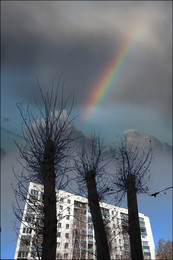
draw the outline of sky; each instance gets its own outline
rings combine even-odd
[[[35,109],[33,97],[40,103],[36,79],[37,76],[44,91],[50,88],[54,76],[57,83],[62,71],[65,82],[64,94],[74,93],[74,104],[71,116],[77,116],[74,122],[76,131],[81,131],[84,135],[99,134],[104,137],[107,144],[114,145],[123,134],[138,141],[143,144],[145,138],[151,138],[155,153],[153,162],[151,166],[151,193],[172,186],[172,94],[172,1],[36,1],[1,1],[1,127],[21,135],[21,118],[15,103],[29,104]],[[2,227],[1,238],[1,259],[13,259],[16,243],[16,236],[13,226],[14,217],[11,205],[14,200],[14,195],[11,187],[16,181],[13,174],[12,167],[20,171],[16,158],[18,154],[12,136],[2,132],[1,137],[1,223]],[[141,212],[149,216],[155,243],[162,237],[166,240],[172,238],[172,190],[168,190],[166,194],[160,194],[155,198],[147,196],[139,196],[138,205]]]

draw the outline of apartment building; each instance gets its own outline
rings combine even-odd
[[[93,225],[87,198],[61,190],[57,190],[57,248],[56,259],[96,259],[96,242],[95,242]],[[35,183],[30,183],[21,225],[15,253],[15,259],[21,260],[22,259],[39,259],[39,254],[41,257],[42,231],[43,224],[42,205],[43,186]],[[111,256],[111,259],[130,259],[130,249],[129,236],[127,231],[128,221],[127,223],[128,215],[128,210],[124,208],[119,207],[105,203],[100,203],[101,209],[109,244]],[[141,213],[139,213],[139,217],[144,258],[147,259],[155,259],[155,250],[151,227],[150,222],[148,217]]]

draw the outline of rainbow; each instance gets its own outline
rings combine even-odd
[[[138,30],[134,32],[136,33],[132,33],[132,37],[124,42],[124,43],[117,53],[115,55],[113,59],[102,74],[100,78],[93,87],[85,106],[85,111],[84,109],[83,117],[84,121],[88,121],[92,120],[98,111],[101,104],[106,98],[110,92],[114,87],[120,73],[124,67],[127,62],[129,57],[133,52],[133,51],[143,35],[144,35],[144,30]]]

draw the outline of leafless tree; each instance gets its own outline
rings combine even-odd
[[[74,218],[72,234],[73,252],[72,259],[87,259],[86,253],[87,253],[86,243],[87,227],[87,222],[86,218],[87,214],[87,203],[75,202],[74,207]]]
[[[161,239],[159,239],[157,246],[157,259],[159,260],[163,259],[161,260],[172,260],[173,258],[173,242],[169,240],[165,241],[162,237]]]
[[[108,245],[105,228],[103,220],[99,203],[100,199],[107,189],[106,179],[104,178],[105,174],[105,167],[106,163],[104,159],[104,151],[103,142],[101,142],[100,138],[94,138],[90,140],[90,144],[87,145],[88,142],[85,142],[85,138],[84,140],[79,153],[79,159],[75,161],[75,168],[78,175],[79,185],[82,190],[87,192],[88,198],[88,202],[92,218],[95,233],[95,237],[97,250],[97,259],[110,259],[109,247]]]
[[[25,110],[22,104],[17,104],[22,120],[22,135],[24,139],[22,143],[16,143],[19,150],[20,158],[19,163],[21,163],[25,171],[20,175],[16,175],[18,183],[16,188],[14,188],[15,194],[17,201],[17,207],[14,207],[15,214],[19,217],[19,214],[23,214],[19,200],[26,200],[27,186],[30,181],[42,184],[44,188],[43,201],[43,235],[43,239],[41,259],[55,259],[56,251],[56,235],[57,229],[56,206],[56,196],[55,187],[62,188],[68,180],[67,174],[68,164],[68,159],[67,159],[72,151],[72,143],[74,139],[72,135],[73,129],[70,117],[73,105],[73,94],[64,99],[64,80],[62,83],[62,77],[60,77],[58,82],[55,87],[55,81],[53,80],[51,89],[44,94],[41,88],[38,80],[37,79],[39,92],[42,101],[42,105],[38,104],[36,99],[35,103],[38,112],[33,112],[29,104]]]
[[[116,149],[114,156],[116,163],[116,174],[113,182],[114,186],[113,189],[119,202],[121,201],[123,197],[127,194],[128,211],[129,225],[129,234],[130,238],[131,254],[132,260],[143,259],[143,254],[141,240],[139,221],[138,214],[137,198],[137,194],[144,193],[148,193],[149,175],[149,168],[151,163],[152,157],[152,151],[151,142],[152,141],[148,140],[148,145],[144,148],[137,144],[133,141],[129,141],[126,137],[121,140],[120,146]]]

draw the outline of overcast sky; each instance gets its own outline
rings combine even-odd
[[[146,137],[152,139],[157,156],[152,166],[152,190],[165,188],[172,185],[171,174],[172,119],[171,109],[172,103],[172,1],[86,1],[4,1],[0,4],[2,8],[1,17],[1,42],[2,46],[1,73],[2,78],[1,85],[1,121],[2,127],[20,134],[21,132],[20,125],[21,119],[16,107],[16,102],[32,103],[34,95],[38,102],[36,76],[38,76],[44,90],[49,89],[53,77],[59,78],[60,74],[64,72],[63,78],[66,79],[65,90],[66,95],[74,91],[75,95],[75,101],[72,116],[79,115],[74,123],[77,130],[81,131],[86,135],[93,133],[98,133],[106,137],[107,143],[112,144],[117,141],[117,137],[125,132],[130,137],[136,138],[142,142]],[[1,168],[2,174],[2,201],[7,201],[2,203],[2,248],[2,258],[13,258],[16,240],[13,232],[10,228],[6,231],[10,220],[5,216],[9,215],[13,218],[11,208],[13,197],[10,185],[14,180],[12,172],[12,165],[15,165],[17,152],[10,135],[2,133],[2,164]],[[134,31],[146,31],[137,43],[135,48],[122,68],[119,77],[113,84],[108,94],[98,106],[98,112],[90,122],[83,119],[88,99],[94,91],[95,86],[114,57],[125,43],[135,35]],[[171,192],[167,194],[156,198],[146,198],[145,203],[139,202],[139,207],[142,212],[150,217],[155,243],[160,237],[171,238],[171,212],[170,208]],[[160,210],[160,203],[162,203],[163,210],[159,218]],[[14,238],[14,241],[9,241],[7,234]],[[10,247],[11,251],[6,251]]]

